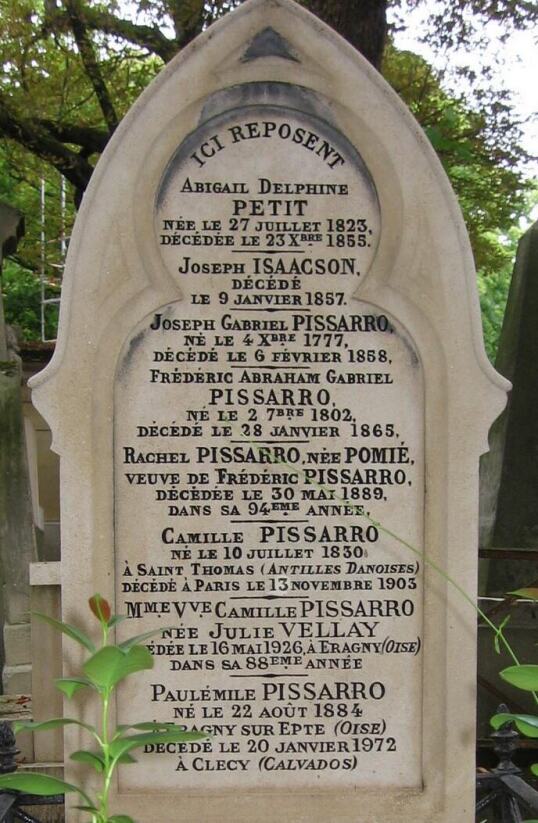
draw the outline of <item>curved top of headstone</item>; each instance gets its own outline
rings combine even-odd
[[[244,62],[255,60],[264,57],[279,57],[298,62],[298,58],[294,55],[287,42],[280,34],[271,27],[267,27],[258,33],[253,39],[249,45],[242,58]]]
[[[339,35],[291,0],[248,0],[183,49],[146,90],[122,122],[98,164],[82,204],[70,246],[64,280],[58,342],[51,364],[31,382],[38,407],[53,424],[55,448],[61,451],[65,428],[60,424],[72,415],[79,417],[81,398],[87,398],[89,414],[93,383],[100,358],[117,357],[123,342],[138,320],[165,303],[181,298],[180,286],[162,261],[153,227],[155,203],[163,173],[180,144],[210,116],[219,117],[237,105],[277,104],[313,115],[345,135],[358,152],[374,182],[379,202],[381,225],[380,242],[371,265],[357,283],[357,295],[393,313],[411,331],[419,346],[453,384],[453,391],[469,419],[476,416],[476,438],[485,449],[485,431],[504,406],[508,383],[493,370],[484,352],[472,254],[459,208],[441,165],[425,135],[403,103],[375,69]],[[77,386],[76,399],[69,390],[75,380]]]

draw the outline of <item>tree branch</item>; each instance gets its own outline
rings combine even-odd
[[[52,165],[72,183],[76,190],[75,201],[79,202],[93,172],[93,168],[86,158],[68,148],[59,141],[43,124],[38,121],[17,116],[6,103],[4,97],[0,95],[0,133],[14,140],[34,154]]]
[[[9,257],[9,259],[18,264],[20,267],[37,275],[39,270],[37,265],[29,260],[23,257],[18,252],[7,256]]]
[[[169,62],[181,48],[182,43],[175,40],[170,40],[155,26],[140,25],[121,18],[105,10],[84,6],[84,22],[88,28],[109,35],[118,37],[143,48],[157,55],[165,62]],[[70,19],[68,13],[58,10],[48,15],[43,32],[47,34],[59,27],[70,27]]]
[[[206,22],[206,5],[205,0],[168,0],[167,5],[167,10],[173,20],[176,37],[176,49],[183,48],[197,36],[203,29]]]
[[[81,147],[86,155],[100,153],[104,150],[109,139],[109,134],[106,130],[96,128],[89,126],[83,126],[75,124],[66,124],[50,120],[51,119],[36,118],[35,123],[40,127],[44,128],[53,137],[63,143],[70,143]]]
[[[82,62],[97,98],[110,133],[114,131],[118,123],[118,118],[101,71],[99,63],[96,57],[92,41],[88,35],[84,19],[84,10],[82,4],[76,0],[65,0],[66,9],[70,19],[72,29]]]

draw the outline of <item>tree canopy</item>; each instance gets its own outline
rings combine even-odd
[[[34,273],[42,264],[39,178],[45,178],[47,236],[57,236],[59,220],[70,222],[91,176],[97,160],[124,114],[161,68],[207,26],[242,0],[111,0],[0,0],[0,57],[3,69],[0,84],[0,132],[6,139],[0,151],[0,176],[4,197],[27,214],[27,240],[20,248],[16,265]],[[425,61],[409,52],[398,52],[391,41],[394,30],[405,26],[409,10],[426,0],[302,0],[302,4],[333,26],[377,66],[410,107],[436,148],[458,195],[470,233],[479,270],[493,273],[506,263],[506,252],[497,235],[508,232],[524,209],[525,186],[520,166],[527,156],[521,147],[521,132],[505,93],[481,83],[475,68],[461,68],[466,77],[465,94],[445,91],[440,75]],[[484,23],[502,24],[504,33],[534,25],[538,17],[538,6],[525,0],[438,0],[422,36],[437,49],[451,48],[464,42],[479,48],[484,36]],[[60,174],[68,182],[71,202],[60,215],[58,190]],[[58,263],[56,251],[47,255],[47,278],[53,283]],[[483,77],[488,80],[488,66],[483,66]]]

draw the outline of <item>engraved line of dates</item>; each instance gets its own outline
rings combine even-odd
[[[320,517],[361,513],[363,501],[390,499],[393,488],[412,484],[408,467],[414,463],[393,422],[369,422],[337,404],[324,384],[392,385],[388,347],[348,347],[347,332],[393,332],[384,316],[325,314],[327,309],[347,306],[343,291],[302,290],[302,275],[359,275],[357,258],[255,257],[245,262],[200,263],[185,253],[177,266],[181,275],[222,274],[229,276],[219,294],[191,293],[191,304],[223,306],[219,326],[215,320],[169,320],[158,313],[149,328],[172,333],[173,345],[154,349],[147,376],[150,386],[192,382],[208,390],[207,404],[187,410],[185,421],[151,421],[137,426],[134,444],[122,448],[128,486],[151,486],[154,501],[165,505],[168,517],[196,518],[217,513],[227,518]],[[227,593],[240,591],[285,594],[351,590],[380,591],[380,597],[358,611],[351,600],[307,600],[266,610],[268,619],[282,618],[274,625],[234,626],[225,621],[242,617],[227,601],[127,600],[130,618],[174,613],[183,620],[186,610],[218,618],[205,637],[192,624],[167,631],[161,642],[150,644],[154,655],[169,657],[171,671],[255,670],[258,674],[275,666],[316,670],[361,669],[368,655],[417,655],[421,639],[401,640],[377,634],[384,618],[412,616],[415,603],[404,594],[416,591],[419,564],[368,561],[370,550],[380,539],[374,526],[298,526],[261,524],[259,547],[248,549],[242,531],[210,537],[222,546],[185,546],[185,535],[169,525],[161,531],[161,543],[170,548],[170,564],[124,564],[122,587],[125,594]],[[180,755],[176,770],[247,770],[251,760],[231,754],[256,754],[258,770],[357,769],[357,753],[396,751],[397,743],[382,717],[362,722],[364,701],[383,701],[386,691],[382,681],[319,683],[261,683],[262,700],[269,703],[254,716],[255,689],[173,690],[161,683],[152,685],[152,701],[172,704],[175,719],[193,720],[224,739],[173,748]],[[160,242],[166,246],[219,246],[292,252],[303,246],[358,250],[370,246],[372,233],[363,217],[304,221],[306,200],[233,200],[233,216],[226,220],[164,220]],[[225,309],[280,306],[318,309],[321,313],[260,323],[238,320]],[[342,437],[360,442],[340,450],[271,447],[271,441]],[[203,440],[193,452],[141,449],[139,438]],[[262,369],[291,366],[312,368],[305,386],[295,379],[275,388],[275,376]],[[237,424],[243,438],[269,443],[263,450],[243,442],[235,446],[205,445],[208,438],[230,438]],[[300,467],[300,473],[275,469],[280,461]],[[226,758],[203,757],[215,748]],[[399,592],[399,597],[382,599],[381,592]],[[266,417],[260,420],[256,405],[265,405]],[[256,484],[270,487],[270,502]],[[277,758],[283,754],[305,754],[307,758]],[[194,756],[187,766],[181,755],[188,752]],[[249,740],[231,740],[238,733]],[[309,543],[320,547],[320,558]]]
[[[230,629],[221,623],[217,623],[213,634],[217,633],[211,644],[191,642],[198,639],[198,629],[182,629],[172,630],[170,640],[183,639],[182,635],[186,632],[189,636],[189,643],[167,643],[153,644],[153,652],[157,654],[194,656],[208,654],[223,658],[223,668],[226,668],[225,655],[229,654],[228,663],[229,668],[233,667],[233,659],[238,654],[247,653],[246,668],[255,668],[259,671],[276,664],[284,665],[303,664],[303,657],[305,649],[304,639],[314,636],[313,624],[304,622],[299,624],[302,641],[283,641],[274,639],[274,628],[270,626],[262,627],[261,636],[266,638],[254,644],[232,644],[229,638],[245,636],[245,629]],[[343,652],[341,644],[329,640],[321,639],[317,648],[311,641],[308,653],[324,654],[337,652],[341,654],[347,651],[348,655],[343,661],[331,657],[327,667],[362,668],[362,658],[351,657],[352,653],[362,652],[367,654],[371,652],[387,654],[398,653],[418,653],[421,644],[418,639],[410,643],[396,641],[386,636],[382,641],[377,641],[358,643],[354,640],[345,644]],[[187,426],[179,427],[174,423],[170,426],[160,426],[156,423],[138,427],[138,436],[146,437],[163,436],[173,436],[206,437],[208,427],[212,437],[228,437],[232,434],[228,423],[217,425],[211,424],[209,410],[200,410],[188,410],[186,418],[196,423],[197,431],[193,430]],[[338,410],[333,403],[334,412],[326,408],[327,415],[323,414],[323,408],[317,409],[313,407],[309,410],[315,415],[320,414],[332,423],[328,427],[332,436],[340,435],[341,421],[352,427],[351,437],[399,437],[393,424],[362,424],[359,430],[357,421],[348,409]],[[381,750],[386,743],[388,750],[396,750],[396,739],[384,736],[386,724],[384,719],[378,721],[359,724],[363,737],[356,737],[351,741],[340,741],[333,751],[351,752],[353,746],[359,751]],[[383,573],[376,578],[380,589],[407,588],[412,589],[416,588],[416,577],[418,566],[402,564],[389,566],[381,564],[369,564],[361,573],[373,573],[376,569]],[[243,728],[242,732],[251,734],[253,728],[262,729],[265,737],[248,741],[249,751],[261,753],[269,747],[268,735],[278,735],[297,734],[300,729],[301,734],[312,734],[314,728],[316,734],[320,734],[322,726],[325,734],[325,726],[321,724],[292,724],[284,722],[276,728],[272,725]],[[198,549],[197,559],[192,562],[190,570],[194,577],[195,590],[202,587],[207,590],[205,581],[207,575],[218,576],[227,572],[221,567],[213,565],[205,565],[203,561],[220,561],[217,549]],[[322,545],[323,556],[330,558],[341,558],[346,561],[346,574],[357,574],[357,563],[348,558],[368,556],[368,552],[359,545],[344,544]],[[342,717],[341,721],[336,723],[333,731],[336,735],[348,732],[353,728],[349,722],[350,708],[349,703],[338,703],[326,702],[315,704],[316,717]],[[387,449],[399,448],[400,462],[406,463],[411,462],[407,456],[406,446],[390,447],[377,447],[361,446],[360,450],[356,447],[346,447],[346,462],[349,463],[360,454],[362,462],[371,462],[372,454],[376,460],[386,460]],[[175,454],[176,458],[170,458],[171,462],[182,462],[190,460],[185,452],[145,453],[144,457],[141,452],[135,454],[134,447],[124,447],[125,462],[137,460],[152,462],[154,458],[158,461],[165,459],[167,463],[169,458],[162,458],[164,454]],[[257,503],[263,497],[260,489],[241,489],[243,497],[248,503],[248,514],[265,514],[270,513],[263,502]],[[181,576],[184,570],[182,566],[171,567],[149,568],[144,564],[139,564],[137,570],[144,579],[153,572],[152,587],[155,583],[156,577],[174,575]],[[295,492],[292,486],[272,488],[273,497],[284,497],[282,501],[274,500],[281,505],[276,507],[281,513],[285,505],[287,511],[298,509],[298,502],[290,500]],[[313,568],[298,564],[292,569],[302,576],[310,574],[323,576],[325,572],[338,574],[341,567],[336,565],[331,568],[327,566],[320,570],[319,566]],[[385,350],[372,349],[354,350],[357,354],[357,362],[375,362],[373,355],[378,355],[381,350],[381,362],[388,362]],[[233,361],[235,357],[246,353],[237,351],[236,340],[232,334],[228,340],[215,336],[215,347],[229,345],[233,350],[228,353]],[[365,630],[372,636],[374,632],[373,625],[365,621],[361,630],[355,622],[349,635],[344,631],[343,637],[363,636]],[[238,560],[242,558],[243,550],[240,546],[224,546],[224,560]],[[256,422],[256,409],[249,409],[250,422],[253,426],[252,433],[249,428],[243,430],[244,435],[263,436],[263,428],[257,430],[253,427],[262,425]],[[162,603],[162,613],[166,613],[174,606],[179,617],[183,617],[184,610],[190,603],[173,603]],[[198,447],[198,456],[202,463],[215,457],[215,447]],[[229,582],[219,580],[208,586],[209,590],[223,591],[238,590]],[[188,483],[204,484],[209,482],[208,473],[196,473],[189,472]],[[154,689],[154,700],[161,700],[166,691],[166,700],[172,696],[163,684],[155,684]],[[212,394],[210,405],[222,404],[224,397],[232,406],[236,401],[230,395]],[[288,576],[279,578],[270,578],[278,591],[288,591]],[[285,534],[279,534],[279,543],[298,539],[298,531],[287,528]],[[326,452],[321,454],[323,462],[340,463],[342,456],[340,452],[332,452],[327,456]],[[275,754],[285,751],[293,751],[294,746],[305,747],[308,743],[296,744],[278,743]],[[329,629],[326,622],[317,622],[318,632],[334,631],[333,637],[338,637],[338,623],[333,623],[333,629]],[[211,513],[211,505],[208,509],[193,508],[195,510],[182,511],[181,516],[195,515]],[[213,670],[216,661],[207,658],[201,666],[199,661],[194,662],[194,667]],[[335,539],[348,539],[346,527],[335,527]],[[265,582],[261,580],[247,581],[253,590],[265,590]],[[371,578],[356,581],[360,587],[371,591],[373,582]],[[178,550],[184,560],[193,560],[193,549]],[[323,741],[322,745],[318,742],[316,750],[331,751],[332,745],[330,741]],[[296,706],[293,710],[294,716],[306,716],[306,706]],[[265,543],[274,537],[274,528],[268,526],[263,538]],[[179,709],[181,715],[194,718],[194,707]],[[140,481],[142,485],[146,482],[153,483],[154,475],[141,473]],[[307,462],[318,462],[320,455],[315,452],[307,452]],[[253,336],[246,335],[241,341],[244,346],[254,345],[255,341]],[[240,510],[234,505],[224,508],[228,515],[240,514]],[[215,706],[209,707],[205,706],[203,714],[216,712],[222,715],[222,710]],[[160,360],[171,356],[165,352],[154,350],[153,356]],[[310,667],[324,667],[325,662],[322,657],[315,662],[310,661]],[[170,532],[167,528],[162,535],[163,543],[171,543]],[[194,759],[192,767],[196,770],[201,764],[207,765],[203,758]],[[267,770],[276,769],[276,764],[269,758],[263,767]],[[315,531],[309,532],[305,531],[304,538],[317,540],[318,536]],[[181,663],[177,658],[171,661],[172,671],[181,668]],[[200,335],[197,344],[204,347],[203,351],[208,351],[205,347],[207,343],[204,335]],[[351,764],[353,759],[337,760],[340,768],[346,768],[346,763]],[[362,528],[354,527],[358,534],[351,533],[352,537],[363,539]],[[362,715],[362,711],[357,702],[350,714]],[[155,316],[153,324],[156,328],[160,328],[163,319]],[[134,606],[131,616],[142,616],[142,605],[138,611]],[[340,491],[345,495],[349,488],[357,490],[357,487],[344,485]],[[240,571],[235,565],[227,570],[235,576]],[[271,336],[264,341],[264,346],[272,346],[273,342]],[[136,482],[131,472],[126,473],[129,483]],[[405,574],[384,576],[388,571],[404,572]],[[233,490],[228,490],[227,499],[234,500]],[[208,603],[201,607],[210,612],[213,604]],[[251,714],[252,707],[243,707],[245,715]],[[192,342],[191,336],[187,335],[183,345]],[[150,611],[155,611],[155,604],[146,604]],[[318,490],[317,497],[325,497],[326,493]],[[411,613],[412,607],[407,604],[402,607]],[[371,527],[371,539],[379,537],[374,535],[375,529]],[[311,603],[303,604],[309,610],[315,606]],[[160,500],[167,499],[162,497],[163,489],[158,489]],[[370,317],[367,322],[368,331],[372,329]],[[224,452],[225,458],[231,458],[232,452]],[[334,342],[332,337],[325,342],[330,346]],[[287,565],[282,568],[289,574],[291,568]],[[371,737],[374,731],[381,733],[378,737]],[[260,632],[254,629],[253,634],[259,638]],[[244,398],[245,403],[251,400],[245,393]],[[246,761],[242,761],[240,768],[246,768]],[[315,499],[315,495],[309,494],[306,499]],[[282,408],[268,409],[279,413]],[[239,533],[234,536],[239,540],[243,535]],[[376,683],[377,688],[383,690],[382,684]],[[288,461],[291,454],[287,451],[285,456]],[[318,514],[325,514],[327,510],[321,509]],[[302,489],[302,495],[311,490]],[[191,604],[191,608],[198,608],[197,604]],[[343,340],[338,339],[338,345],[342,345]],[[294,410],[304,413],[304,408]],[[262,567],[262,577],[267,573]],[[396,604],[392,603],[390,609],[396,608]],[[263,359],[258,354],[258,363]],[[230,411],[225,416],[230,420]],[[237,714],[239,710],[237,705],[234,710]],[[349,699],[349,694],[345,691],[345,697]],[[182,762],[182,768],[189,768]],[[171,321],[171,331],[175,322]],[[322,601],[318,601],[317,605],[318,609]],[[230,767],[227,759],[226,769]],[[237,742],[234,747],[239,751]],[[392,331],[387,325],[386,331]],[[282,533],[284,527],[278,527]],[[131,585],[136,591],[136,584]],[[268,454],[272,463],[273,457]],[[329,605],[329,613],[333,607]],[[143,582],[140,589],[144,590]],[[219,412],[219,418],[224,416]],[[277,436],[283,436],[278,431]],[[295,461],[295,451],[292,457]],[[165,584],[165,590],[170,591]],[[193,294],[193,301],[197,298]],[[181,482],[179,476],[176,481]],[[310,549],[310,556],[314,552]],[[365,693],[361,693],[363,700]],[[224,746],[232,745],[228,742]],[[152,374],[150,382],[154,379]],[[323,618],[328,616],[325,612]],[[143,480],[144,475],[148,480]],[[311,509],[308,514],[313,514]],[[222,639],[221,634],[227,639]],[[174,515],[177,509],[173,509]],[[329,537],[329,534],[321,536]],[[239,665],[235,660],[235,666]]]

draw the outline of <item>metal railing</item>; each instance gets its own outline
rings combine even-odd
[[[531,813],[535,818],[538,813],[538,792],[521,777],[522,770],[514,764],[512,759],[520,744],[520,737],[513,724],[509,722],[491,735],[494,745],[494,750],[499,760],[498,765],[490,771],[478,773],[476,781],[477,785],[476,818],[477,823],[481,823],[485,818],[492,823],[522,823]],[[506,713],[509,709],[504,705],[500,705],[496,713]]]

